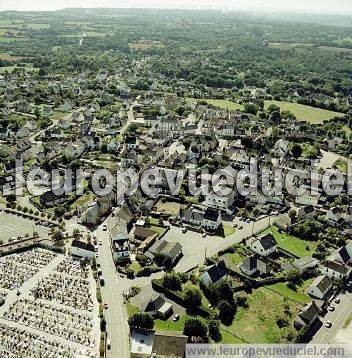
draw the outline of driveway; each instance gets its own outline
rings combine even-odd
[[[205,257],[210,257],[227,248],[248,238],[254,234],[265,230],[279,216],[272,216],[269,223],[269,218],[267,217],[254,222],[247,223],[238,221],[238,219],[235,219],[234,223],[240,223],[243,227],[241,230],[237,229],[234,233],[224,238],[213,236],[202,237],[202,234],[188,230],[186,234],[182,233],[182,229],[173,225],[163,238],[164,239],[169,242],[175,241],[180,243],[183,248],[183,256],[174,268],[178,272],[184,272],[204,263]]]

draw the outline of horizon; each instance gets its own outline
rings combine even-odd
[[[152,0],[145,1],[135,0],[133,2],[124,0],[120,1],[100,0],[89,0],[85,1],[79,0],[63,0],[59,1],[55,0],[49,2],[41,0],[30,2],[22,0],[16,0],[0,6],[0,11],[52,11],[75,8],[90,9],[98,8],[117,9],[142,9],[183,10],[205,10],[240,11],[257,12],[280,13],[298,12],[299,13],[329,15],[352,15],[352,4],[347,0],[343,0],[335,1],[334,4],[326,0],[319,1],[319,9],[317,9],[315,1],[309,0],[299,0],[291,1],[289,5],[276,0],[272,0],[266,1],[267,6],[263,6],[262,2],[258,0],[252,0],[249,2],[245,0],[239,0],[235,1],[227,0],[221,0],[214,3],[208,0],[198,1],[197,3],[181,0],[170,1]]]

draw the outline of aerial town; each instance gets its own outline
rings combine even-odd
[[[351,28],[318,24],[288,24],[279,37],[280,22],[250,18],[247,24],[226,14],[201,12],[198,21],[192,12],[152,12],[150,17],[137,10],[125,10],[115,18],[102,10],[95,15],[73,9],[50,13],[0,11],[0,357],[90,357],[184,357],[187,343],[253,344],[258,343],[350,343],[352,338],[352,226],[352,113],[348,97],[352,44],[344,45],[341,39],[352,38]],[[225,48],[233,35],[237,40],[238,58],[253,51],[258,60],[241,61]],[[223,18],[224,39],[217,39],[217,15]],[[322,70],[328,61],[343,69],[335,79],[336,69]],[[244,44],[252,30],[258,37],[247,50]],[[303,59],[321,59],[309,69]],[[289,54],[291,74],[281,63]],[[140,183],[133,188],[124,182],[127,177]],[[229,20],[238,25],[232,30],[225,25]],[[320,38],[317,31],[324,31],[329,40]],[[203,27],[208,20],[212,38]],[[305,44],[312,30],[312,45]],[[257,30],[248,24],[258,21]]]

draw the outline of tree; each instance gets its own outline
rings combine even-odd
[[[230,282],[226,280],[222,280],[224,281],[221,281],[217,288],[219,293],[219,297],[224,300],[225,300],[230,303],[234,301],[233,294],[233,290]]]
[[[66,211],[65,207],[61,205],[57,205],[59,206],[55,207],[54,212],[57,218],[58,217],[62,217]]]
[[[209,321],[208,328],[209,333],[209,337],[216,342],[220,342],[222,338],[222,336],[220,330],[220,323],[218,320],[212,319],[214,320]]]
[[[274,104],[270,104],[268,108],[269,115],[270,114],[272,114],[274,112],[280,112],[280,107],[273,103]]]
[[[193,337],[205,339],[207,336],[207,329],[204,323],[197,318],[188,318],[185,322],[184,327],[183,334],[189,337]]]
[[[250,103],[246,103],[244,107],[244,111],[249,114],[256,115],[258,114],[258,111],[259,109],[257,105]]]
[[[292,154],[294,158],[297,158],[301,156],[303,151],[301,145],[296,143],[297,144],[294,144],[291,150]]]
[[[134,328],[147,329],[152,329],[154,326],[154,320],[152,316],[146,313],[142,312],[138,312],[129,317],[128,322],[129,326]]]
[[[174,291],[178,291],[181,290],[182,284],[182,282],[180,276],[174,272],[168,272],[170,273],[165,273],[165,274],[162,279],[162,286],[166,288]]]
[[[281,115],[279,111],[275,111],[271,113],[270,119],[274,124],[278,124],[281,123],[282,117],[281,119]]]
[[[218,308],[219,312],[218,317],[221,321],[223,323],[226,325],[230,325],[232,322],[234,317],[235,311],[235,306],[232,304],[231,304],[225,300],[223,300],[218,304]]]
[[[184,292],[184,300],[185,304],[191,307],[198,306],[200,306],[202,302],[202,295],[200,290],[197,286],[193,285],[188,285],[190,286],[187,286]]]
[[[250,149],[253,148],[254,144],[253,139],[250,137],[243,137],[241,141],[241,144],[245,147]]]

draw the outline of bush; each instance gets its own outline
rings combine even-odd
[[[199,337],[203,339],[206,339],[207,335],[207,329],[203,322],[201,321],[197,318],[188,318],[185,323],[183,332],[185,336],[192,337]]]
[[[184,292],[184,300],[185,304],[189,306],[191,308],[195,306],[197,307],[202,305],[202,294],[200,290],[197,286],[193,285],[188,285],[190,286],[187,286]]]
[[[129,317],[128,322],[129,326],[134,328],[147,329],[152,329],[154,326],[154,320],[151,315],[142,312],[138,312]]]

